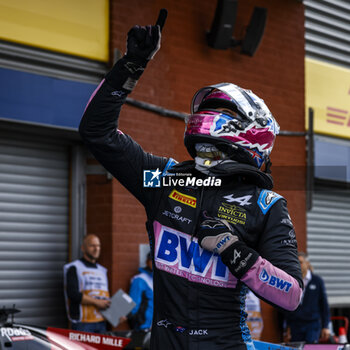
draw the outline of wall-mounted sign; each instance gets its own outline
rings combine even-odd
[[[109,21],[109,0],[49,0],[51,1],[43,0],[0,0],[0,39],[41,48],[101,61],[108,62]]]
[[[312,107],[314,110],[314,130],[316,133],[329,135],[344,138],[350,138],[350,69],[343,68],[338,66],[311,59],[306,58],[305,62],[306,102],[306,108]],[[308,124],[306,112],[306,128]]]

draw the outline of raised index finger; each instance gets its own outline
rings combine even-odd
[[[164,8],[162,8],[159,13],[158,18],[156,22],[156,26],[159,25],[160,27],[161,32],[162,30],[162,29],[165,23],[167,17],[168,11]]]

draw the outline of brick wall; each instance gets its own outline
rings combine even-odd
[[[203,86],[226,81],[251,89],[265,100],[283,130],[304,131],[304,16],[302,3],[295,0],[240,0],[234,36],[238,39],[249,20],[255,5],[268,8],[268,22],[261,45],[254,58],[239,54],[239,48],[224,50],[217,50],[209,48],[206,43],[205,34],[210,28],[216,6],[216,1],[210,0],[111,0],[110,19],[111,35],[110,39],[111,53],[115,47],[124,52],[127,31],[135,24],[145,25],[155,23],[160,8],[167,8],[169,12],[167,21],[162,34],[162,47],[148,67],[133,93],[132,98],[182,112],[188,112],[191,100],[195,91]],[[101,216],[108,220],[103,229],[112,230],[105,233],[104,237],[112,240],[103,242],[108,249],[104,250],[104,263],[110,270],[112,292],[119,288],[128,289],[130,277],[136,272],[139,263],[138,244],[148,242],[144,223],[146,218],[142,206],[114,179],[111,185],[105,185],[103,191],[112,191],[107,196],[112,205],[113,217],[108,208]],[[306,239],[305,196],[305,139],[301,137],[291,137],[279,136],[272,155],[273,166],[284,170],[280,178],[276,178],[276,190],[287,198],[291,215],[294,221],[300,248],[305,249]],[[120,128],[131,136],[149,152],[173,157],[180,161],[188,158],[187,152],[183,144],[184,123],[179,120],[167,118],[125,104],[121,114]],[[277,330],[277,310],[263,303],[265,326],[262,340],[269,341],[280,341],[280,336]],[[90,196],[88,203],[88,213],[94,217],[97,204],[92,201]],[[96,178],[95,182],[89,181],[89,194],[99,186]],[[95,220],[91,218],[88,222],[88,231],[93,230]],[[294,171],[292,166],[297,166],[298,172]]]
[[[107,179],[105,175],[87,175],[87,204],[86,213],[87,229],[88,233],[95,234],[100,237],[102,254],[99,263],[105,266],[109,267],[111,258],[113,255],[113,248],[110,243],[113,241],[112,219],[113,215],[112,210],[113,209],[112,202],[113,195],[112,182]],[[109,277],[111,281],[112,279],[111,271],[109,271]]]

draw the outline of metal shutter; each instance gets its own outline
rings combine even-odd
[[[348,0],[304,0],[305,10],[305,24],[306,56],[312,58],[343,66],[350,68],[350,4]]]
[[[90,83],[99,83],[103,77],[107,70],[107,64],[101,62],[64,54],[46,50],[40,49],[33,47],[0,40],[0,66],[6,68],[29,72],[58,78]]]
[[[56,144],[50,139],[39,141],[30,139],[25,134],[18,136],[0,131],[0,286],[0,305],[10,307],[14,304],[23,312],[16,315],[15,320],[19,322],[28,323],[39,325],[66,326],[66,320],[63,297],[62,267],[68,259],[69,205],[69,155],[67,146]]]
[[[350,234],[350,191],[342,189],[334,189],[317,186],[313,196],[313,206],[311,211],[307,215],[307,247],[310,261],[316,273],[322,276],[325,282],[330,306],[350,306]]]

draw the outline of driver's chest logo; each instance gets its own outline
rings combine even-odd
[[[237,205],[225,202],[222,202],[219,206],[218,208],[217,215],[218,218],[223,219],[227,221],[232,224],[235,224],[246,225],[247,213],[245,209]]]
[[[155,221],[155,264],[158,269],[186,279],[193,282],[219,287],[230,288],[235,288],[238,280],[230,273],[227,267],[222,261],[219,255],[213,253],[203,249],[199,245],[196,236],[191,239],[190,235],[168,227],[163,226],[159,223]]]

